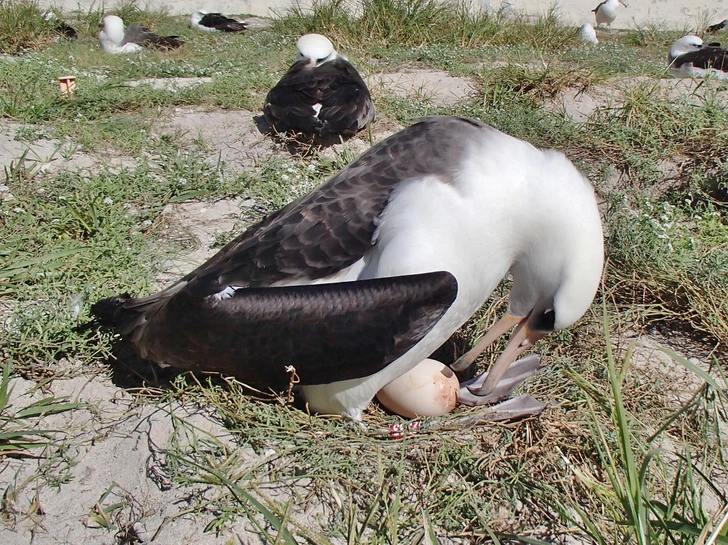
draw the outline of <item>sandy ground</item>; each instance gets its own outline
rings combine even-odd
[[[701,29],[705,27],[706,22],[718,22],[728,17],[728,5],[722,0],[697,0],[689,2],[682,0],[626,0],[627,8],[621,8],[616,20],[612,25],[615,28],[630,28],[652,24],[671,29]],[[502,10],[537,15],[546,11],[555,5],[564,21],[578,25],[588,22],[593,23],[595,18],[591,12],[601,0],[469,0],[475,9]],[[229,14],[248,14],[270,16],[281,12],[298,0],[223,0],[217,1],[203,0],[157,1],[145,2],[152,7],[164,6],[173,14],[189,14],[198,9],[204,9],[208,11],[218,11]],[[60,7],[66,11],[77,9],[86,10],[99,3],[95,0],[41,0],[39,4]],[[306,5],[308,1],[302,0],[299,4]],[[109,2],[109,6],[114,6],[113,2]],[[140,0],[140,4],[146,3]]]

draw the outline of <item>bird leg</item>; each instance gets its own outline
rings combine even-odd
[[[489,377],[489,373],[485,372],[478,376],[461,384],[458,399],[459,403],[470,406],[477,406],[495,403],[510,396],[514,389],[529,377],[541,370],[539,356],[532,354],[510,364],[490,392],[482,396],[478,392],[482,390]]]
[[[480,354],[498,338],[512,327],[517,325],[524,319],[521,317],[517,317],[508,313],[506,313],[499,321],[490,328],[479,342],[465,354],[452,364],[450,366],[454,371],[459,372],[466,370],[472,365]]]

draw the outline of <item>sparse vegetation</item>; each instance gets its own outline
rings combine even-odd
[[[68,374],[99,372],[110,358],[117,383],[140,388],[142,402],[166,408],[174,401],[211,407],[230,433],[230,443],[218,439],[169,410],[175,433],[157,453],[169,486],[206,488],[179,513],[194,514],[208,532],[221,532],[240,519],[270,543],[434,543],[440,535],[465,543],[553,542],[566,535],[583,543],[726,543],[726,414],[725,345],[728,341],[728,230],[726,216],[728,126],[723,87],[715,81],[676,88],[664,70],[664,52],[678,33],[652,28],[606,34],[597,48],[577,48],[575,29],[562,24],[554,11],[535,19],[470,11],[462,5],[423,0],[319,0],[310,11],[282,12],[271,28],[228,37],[192,32],[185,19],[124,2],[114,13],[182,37],[186,46],[173,52],[111,57],[101,53],[94,39],[102,8],[65,16],[81,33],[77,43],[58,41],[33,0],[0,1],[0,105],[0,126],[23,150],[5,162],[0,179],[0,357],[0,458],[32,452],[52,462],[67,453],[68,440],[27,424],[52,411],[74,410],[73,402],[50,397],[25,407],[11,407],[13,377],[30,378],[44,387]],[[479,418],[480,412],[463,408],[443,419],[426,421],[423,432],[395,442],[388,439],[388,425],[402,421],[373,406],[362,429],[338,418],[316,417],[231,381],[164,377],[114,364],[109,337],[80,330],[92,301],[118,292],[151,293],[171,260],[198,244],[167,212],[177,204],[237,197],[249,203],[235,231],[318,185],[371,143],[369,135],[328,152],[313,150],[292,157],[282,144],[270,144],[268,155],[234,167],[199,134],[181,134],[163,124],[180,108],[259,111],[266,92],[291,62],[298,34],[323,32],[367,75],[413,67],[438,70],[468,79],[474,92],[452,106],[373,87],[378,114],[371,140],[380,140],[384,127],[433,113],[473,116],[536,145],[560,148],[586,172],[602,197],[609,260],[603,287],[591,313],[575,327],[545,340],[539,350],[548,366],[524,388],[553,405],[540,418],[507,424],[461,427],[463,414]],[[131,542],[142,510],[120,485],[110,482],[98,491],[86,523],[102,532],[117,532],[117,542]],[[626,338],[649,331],[679,353],[700,359],[701,365],[672,353],[693,379],[681,383],[665,371],[667,357],[628,349]],[[41,467],[24,485],[0,471],[3,488],[0,517],[19,502],[22,486],[58,486],[63,479]],[[485,309],[439,355],[446,360],[473,343],[504,301],[496,292],[493,307]],[[209,77],[212,81],[185,88],[127,85],[130,80]],[[596,95],[598,104],[577,121],[564,107],[565,96]],[[56,81],[63,74],[75,74],[78,88],[72,97],[59,97]],[[48,153],[34,152],[43,141],[52,143]],[[213,242],[219,245],[233,235],[219,232]]]

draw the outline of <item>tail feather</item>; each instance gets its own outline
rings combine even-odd
[[[161,49],[174,49],[182,46],[185,43],[181,40],[179,40],[177,36],[160,36],[158,40],[153,43],[154,46]]]
[[[97,318],[97,323],[103,327],[115,329],[120,334],[125,335],[134,330],[142,316],[140,312],[136,309],[127,307],[128,303],[133,300],[129,294],[107,298],[99,301],[91,306],[91,313]]]

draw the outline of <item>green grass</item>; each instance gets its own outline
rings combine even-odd
[[[650,28],[608,32],[597,49],[577,47],[575,29],[562,24],[553,11],[533,20],[470,12],[461,5],[422,0],[364,0],[355,5],[334,0],[318,2],[311,13],[298,10],[280,14],[271,29],[224,37],[192,32],[184,18],[126,3],[112,10],[130,23],[141,22],[161,32],[179,34],[186,43],[177,52],[108,57],[95,40],[101,8],[64,16],[82,34],[77,42],[55,41],[34,2],[0,0],[0,52],[14,56],[0,58],[0,115],[24,145],[48,139],[59,143],[50,157],[15,156],[0,178],[12,198],[0,200],[0,301],[4,310],[0,355],[6,373],[50,381],[64,357],[96,371],[109,355],[111,338],[78,331],[93,300],[118,292],[151,293],[167,263],[197,244],[162,210],[184,201],[241,198],[255,203],[234,230],[309,191],[354,158],[350,148],[292,156],[280,148],[244,171],[209,158],[209,144],[164,131],[161,124],[178,108],[260,111],[265,94],[292,62],[297,35],[312,31],[326,33],[365,75],[414,67],[440,70],[469,79],[475,92],[456,107],[440,106],[422,96],[402,97],[383,89],[375,92],[379,123],[373,126],[373,140],[380,138],[379,127],[394,120],[405,125],[423,114],[455,114],[475,117],[536,145],[561,148],[591,177],[603,202],[609,260],[603,290],[592,312],[574,327],[544,340],[540,347],[548,369],[527,383],[528,392],[554,405],[540,418],[503,425],[457,427],[465,409],[400,442],[383,439],[387,426],[401,420],[373,408],[364,430],[338,418],[317,418],[284,404],[260,402],[236,382],[180,380],[164,394],[152,394],[152,402],[183,398],[213,407],[234,437],[234,449],[169,414],[178,431],[166,451],[168,476],[177,484],[203,483],[214,490],[191,507],[208,531],[221,531],[242,517],[277,543],[421,543],[425,536],[449,536],[469,542],[548,542],[567,533],[594,543],[700,543],[702,529],[723,544],[726,533],[704,499],[709,495],[724,506],[725,444],[725,349],[728,338],[728,230],[726,216],[728,125],[720,86],[709,82],[688,93],[669,94],[664,51],[679,33]],[[670,398],[674,385],[651,366],[639,367],[631,354],[618,348],[625,331],[667,331],[712,366],[710,380],[688,400]],[[566,92],[599,94],[605,103],[579,124],[563,114],[558,103]],[[126,85],[129,80],[208,76],[212,82],[179,90]],[[118,503],[111,487],[88,517],[94,524],[111,528]],[[455,339],[460,350],[472,344],[497,311],[487,307]],[[83,152],[116,158],[83,169],[61,162]],[[57,77],[74,73],[78,91],[68,99],[58,96]],[[23,413],[2,410],[0,423],[14,432]],[[45,441],[46,435],[20,435],[16,441]],[[214,245],[225,243],[235,232],[217,235]]]

